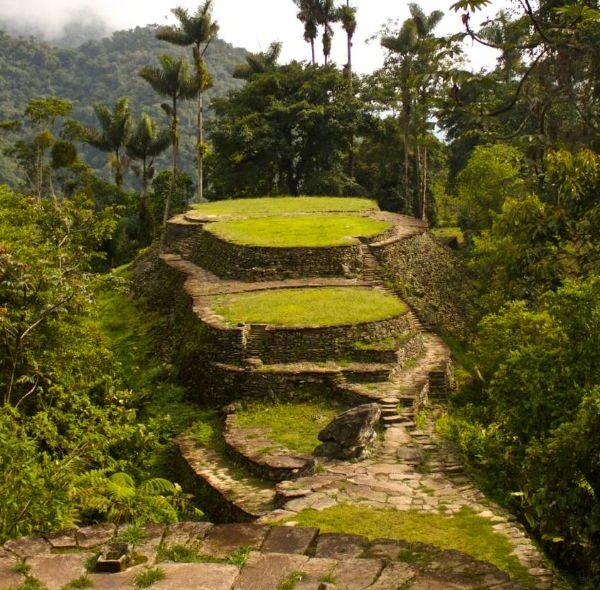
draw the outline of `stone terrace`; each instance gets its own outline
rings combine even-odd
[[[443,551],[429,545],[382,539],[370,541],[364,537],[321,533],[316,528],[263,526],[255,524],[214,525],[207,523],[182,523],[168,526],[155,525],[144,528],[141,541],[132,549],[137,564],[119,573],[93,573],[94,559],[106,544],[128,531],[108,525],[80,529],[45,538],[10,541],[0,548],[0,590],[8,590],[28,581],[33,589],[35,580],[49,590],[90,587],[100,590],[122,590],[136,588],[136,576],[150,568],[160,568],[164,577],[152,585],[153,590],[279,590],[284,587],[299,590],[465,590],[473,589],[523,590],[522,586],[512,581],[493,565],[475,560],[457,551]],[[183,547],[194,557],[196,563],[177,563],[164,559],[169,547]],[[92,585],[83,585],[82,579]]]

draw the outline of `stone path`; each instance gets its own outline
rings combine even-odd
[[[118,590],[136,588],[136,577],[151,568],[158,568],[164,577],[150,586],[155,590],[477,590],[525,590],[493,565],[475,560],[457,551],[443,551],[429,545],[387,540],[370,541],[364,537],[335,534],[321,534],[318,529],[302,527],[270,527],[253,524],[213,525],[209,523],[181,523],[167,526],[151,525],[136,533],[139,539],[132,549],[136,564],[120,573],[99,574],[93,571],[93,561],[107,543],[127,533],[127,528],[119,530],[110,525],[75,530],[45,538],[10,541],[0,548],[0,590],[7,590],[21,584],[51,590],[89,587],[101,590]],[[174,562],[167,558],[172,547],[185,550],[190,557],[188,563]]]
[[[324,462],[325,472],[311,477],[281,483],[277,487],[279,497],[284,501],[282,507],[264,519],[293,519],[295,514],[309,508],[321,510],[340,504],[445,515],[455,514],[466,508],[491,522],[494,530],[506,536],[514,548],[513,554],[536,580],[536,588],[543,589],[558,587],[558,580],[547,566],[544,558],[513,516],[490,501],[476,488],[465,474],[459,457],[451,445],[445,443],[435,434],[433,418],[429,417],[422,431],[417,429],[414,423],[392,425],[385,430],[382,442],[370,458],[359,463]]]

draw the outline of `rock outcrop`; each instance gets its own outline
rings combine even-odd
[[[323,444],[319,445],[315,450],[315,456],[340,459],[355,459],[364,456],[368,448],[375,441],[375,426],[381,418],[381,411],[377,403],[365,404],[354,408],[338,416],[324,429],[319,433],[318,438]]]

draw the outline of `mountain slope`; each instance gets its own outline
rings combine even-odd
[[[32,38],[15,38],[0,30],[0,119],[19,117],[30,99],[55,94],[73,101],[75,117],[89,124],[95,124],[93,105],[98,102],[113,104],[120,96],[129,96],[136,116],[143,110],[166,123],[166,117],[159,106],[165,99],[157,96],[146,82],[138,76],[139,69],[148,64],[156,64],[158,56],[164,53],[190,56],[190,50],[173,46],[155,39],[156,25],[117,32],[110,37],[97,41],[89,41],[76,48],[57,48]],[[246,51],[217,39],[208,50],[206,59],[214,79],[214,86],[208,93],[209,97],[222,95],[239,86],[240,82],[232,78],[231,72],[236,65],[244,61]],[[181,110],[182,136],[182,162],[189,170],[193,168],[195,106],[192,102],[184,104]],[[14,167],[3,155],[0,159],[0,182],[14,181]],[[86,149],[85,160],[99,170],[105,167],[106,155]],[[0,136],[0,142],[6,145],[10,138]]]

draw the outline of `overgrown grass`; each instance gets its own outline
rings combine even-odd
[[[268,438],[275,443],[291,450],[302,453],[312,453],[319,442],[317,438],[318,433],[337,415],[347,409],[340,405],[324,401],[311,401],[313,402],[272,404],[258,402],[250,404],[236,414],[239,426],[251,428],[259,427],[270,428],[271,432]]]
[[[134,577],[133,582],[135,587],[141,589],[147,588],[160,581],[165,579],[166,575],[163,569],[157,567],[147,569],[142,572],[138,574]]]
[[[179,544],[169,545],[170,546],[161,545],[158,551],[158,561],[169,561],[177,563],[197,563],[202,561],[202,560],[196,547],[188,545]]]
[[[359,212],[379,209],[374,201],[361,198],[337,197],[273,197],[271,198],[259,198],[226,200],[196,205],[194,209],[197,214],[202,216],[233,217],[257,217],[281,214],[316,213],[323,212]]]
[[[299,571],[293,571],[277,586],[277,590],[294,590],[299,582],[301,582],[307,575],[303,572]]]
[[[205,419],[206,413],[198,405],[188,401],[186,390],[175,381],[175,369],[157,353],[156,343],[164,329],[163,319],[160,315],[142,307],[128,296],[126,283],[121,289],[110,288],[96,294],[97,303],[90,327],[99,331],[116,360],[123,386],[136,393],[139,420],[154,442],[151,452],[140,467],[142,471],[139,475],[143,477],[163,477],[176,480],[177,475],[173,469],[172,454],[173,450],[172,439],[192,426]],[[127,278],[127,268],[119,271],[118,276]]]
[[[90,578],[86,574],[73,580],[64,586],[61,590],[85,590],[94,586]]]
[[[531,585],[531,578],[515,556],[511,555],[513,548],[506,536],[494,531],[490,521],[477,515],[469,509],[464,509],[456,515],[447,516],[410,511],[385,510],[347,505],[338,505],[321,511],[305,510],[292,519],[302,526],[319,527],[322,532],[337,532],[362,535],[371,539],[382,538],[400,539],[410,542],[421,542],[437,546],[443,549],[454,549],[470,555],[474,558],[492,563],[516,579]]]
[[[368,237],[378,235],[389,229],[390,224],[367,217],[338,215],[328,216],[272,217],[219,222],[206,225],[205,230],[227,241],[242,245],[279,248],[310,247],[328,247],[358,244],[358,236]]]
[[[243,322],[248,323],[267,324],[292,327],[308,327],[331,326],[383,320],[406,313],[407,306],[395,296],[365,288],[340,288],[315,288],[283,289],[225,295],[212,298],[211,307],[233,325]]]
[[[431,230],[432,234],[443,241],[448,241],[456,239],[458,245],[462,247],[465,242],[463,233],[460,227],[439,227]]]

